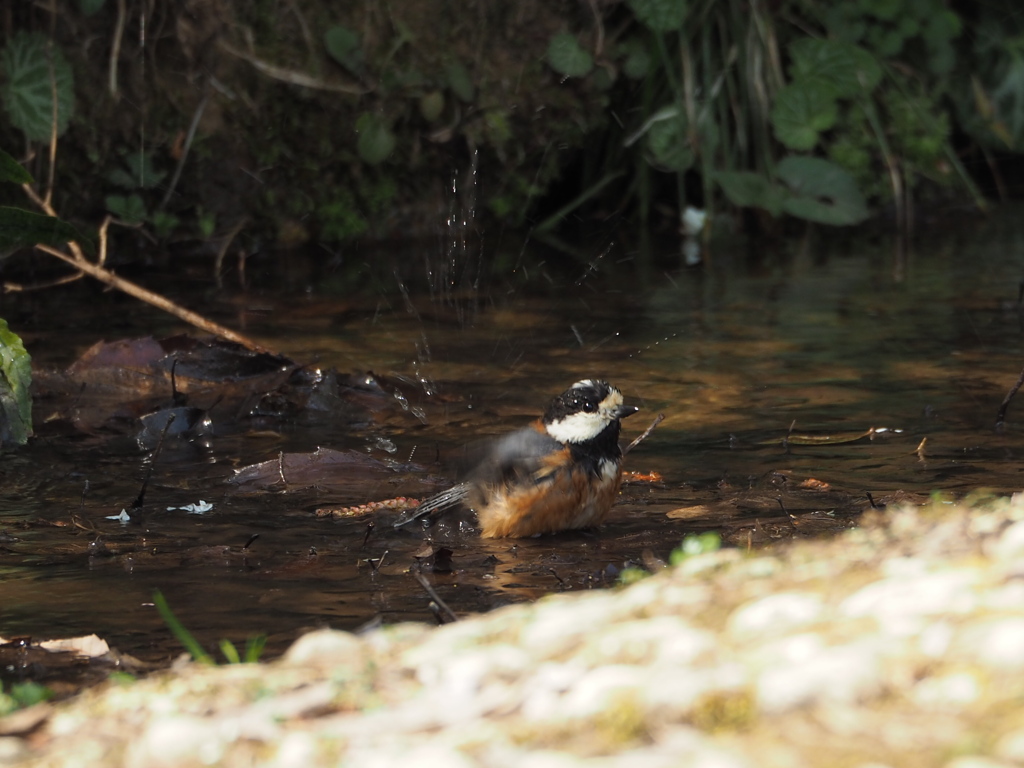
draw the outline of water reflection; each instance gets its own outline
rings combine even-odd
[[[993,432],[996,409],[1023,362],[1017,288],[1024,271],[1024,232],[1013,209],[973,226],[925,237],[903,258],[886,239],[850,240],[835,231],[751,258],[748,246],[717,248],[703,268],[638,266],[623,248],[568,273],[528,260],[478,294],[441,293],[415,279],[420,253],[399,280],[387,269],[369,270],[381,287],[367,296],[333,293],[335,276],[292,270],[269,285],[211,296],[206,311],[295,359],[346,372],[369,370],[404,382],[401,397],[363,422],[316,417],[269,423],[229,420],[202,448],[172,446],[157,468],[144,510],[125,525],[105,519],[136,497],[146,455],[123,435],[47,431],[0,467],[4,577],[0,582],[0,633],[45,636],[97,632],[120,649],[150,659],[165,659],[178,650],[149,602],[158,587],[187,627],[206,644],[268,631],[273,654],[304,628],[323,625],[352,629],[370,620],[430,619],[429,597],[408,573],[425,541],[453,549],[452,573],[427,573],[438,594],[457,612],[484,610],[551,592],[607,586],[625,564],[665,557],[687,532],[718,530],[731,546],[756,547],[797,536],[826,535],[854,523],[858,512],[893,495],[1019,488],[1018,438],[1024,403],[1011,405],[1005,432]],[[450,473],[461,444],[520,426],[537,415],[551,395],[584,376],[607,378],[644,409],[623,435],[629,441],[660,411],[666,421],[628,458],[627,467],[662,479],[628,483],[608,523],[598,530],[519,541],[483,541],[453,523],[425,531],[392,531],[385,511],[366,519],[318,519],[315,508],[433,491]],[[5,310],[12,327],[22,331],[39,365],[62,365],[98,338],[178,331],[165,316],[80,284],[46,295],[16,297]],[[360,451],[382,460],[416,463],[419,469],[352,485],[242,491],[225,482],[234,468],[324,446]],[[801,444],[786,435],[837,435],[889,428],[854,442]],[[166,509],[200,500],[212,501],[215,509],[201,516]]]

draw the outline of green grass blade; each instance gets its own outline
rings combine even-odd
[[[194,660],[200,663],[211,665],[215,665],[214,659],[205,651],[197,640],[184,626],[171,610],[166,600],[160,591],[156,590],[153,597],[154,603],[161,617],[172,633],[191,655]]]
[[[219,642],[219,647],[222,654],[229,664],[237,664],[241,663],[241,659],[237,650],[233,643],[227,639],[221,639]]]
[[[246,643],[244,658],[244,663],[257,663],[262,654],[267,641],[267,635],[262,634],[257,636],[249,638]]]

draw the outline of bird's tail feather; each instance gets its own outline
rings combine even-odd
[[[425,500],[418,506],[402,513],[394,523],[394,528],[400,528],[425,517],[436,517],[449,510],[462,504],[468,496],[470,485],[462,483],[439,493]]]

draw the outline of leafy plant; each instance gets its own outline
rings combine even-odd
[[[152,598],[161,617],[174,635],[182,644],[196,662],[209,665],[216,665],[216,661],[184,626],[171,610],[165,598],[160,591],[156,590]],[[228,663],[254,663],[258,662],[266,643],[266,635],[260,635],[247,639],[243,654],[239,654],[237,648],[228,640],[222,639],[219,644],[221,652]]]
[[[29,681],[11,685],[8,692],[4,692],[2,683],[0,683],[0,718],[19,709],[25,708],[53,698],[53,690],[34,682]]]
[[[870,216],[869,202],[896,201],[898,210],[906,208],[910,192],[927,179],[936,190],[955,183],[981,201],[950,145],[951,128],[940,105],[956,55],[955,42],[961,31],[961,19],[940,0],[827,0],[813,5],[791,0],[773,6],[756,0],[627,0],[634,23],[608,51],[626,77],[615,114],[634,116],[624,128],[622,145],[628,152],[609,151],[600,170],[587,178],[588,187],[574,201],[581,205],[613,173],[626,169],[634,181],[627,187],[643,220],[650,214],[658,178],[674,178],[679,212],[694,204],[712,211],[721,194],[734,206],[752,206],[822,224],[852,225]],[[564,33],[551,38],[548,61],[559,74],[594,77],[570,66],[576,38]],[[689,174],[701,179],[702,201],[683,180]],[[1022,66],[1020,98],[1020,127],[1024,131],[1024,70]]]
[[[673,550],[669,558],[670,565],[675,566],[694,556],[718,551],[721,547],[721,536],[716,532],[706,532],[701,534],[685,536],[680,546]]]
[[[358,33],[353,31],[342,25],[336,25],[329,28],[324,35],[324,45],[327,52],[336,62],[353,74],[359,76],[364,72],[364,54]]]
[[[396,139],[386,120],[379,115],[365,111],[356,121],[355,128],[358,134],[357,148],[360,157],[367,163],[371,165],[376,165],[384,161],[395,150]]]
[[[114,168],[107,174],[107,180],[114,185],[126,190],[145,190],[154,188],[161,184],[166,176],[166,172],[155,170],[151,153],[145,152],[127,152],[123,158],[123,165]]]
[[[832,225],[849,225],[863,222],[869,214],[864,198],[852,177],[839,166],[824,159],[806,156],[787,156],[776,166],[775,181],[751,172],[723,172],[716,174],[716,179],[731,202],[739,207],[756,207],[765,209],[775,216],[783,212],[810,221]]]
[[[684,537],[679,547],[672,550],[669,557],[669,565],[676,566],[696,555],[715,552],[721,548],[721,536],[716,532],[706,532],[701,534],[691,534]],[[622,570],[618,578],[618,586],[627,586],[647,578],[652,574],[646,569],[636,566],[630,566]]]
[[[149,217],[144,200],[137,194],[129,195],[108,195],[105,199],[105,205],[108,211],[124,222],[130,224],[141,224]]]
[[[6,321],[0,318],[0,445],[12,443],[20,445],[26,443],[31,432],[31,360],[20,338],[9,329]]]
[[[561,33],[552,37],[548,49],[548,60],[554,70],[568,77],[582,77],[588,74],[593,67],[593,59],[590,54],[581,47],[575,36],[569,33]]]
[[[60,48],[40,33],[18,32],[10,38],[0,55],[0,64],[6,76],[5,81],[0,89],[0,96],[14,126],[22,130],[29,140],[49,142],[55,121],[57,136],[63,135],[67,128],[74,108],[74,93],[72,69]],[[56,110],[54,106],[54,94],[56,94]]]

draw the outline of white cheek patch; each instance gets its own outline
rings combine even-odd
[[[599,412],[591,413],[577,412],[546,425],[546,430],[549,435],[560,443],[582,443],[597,437],[609,423],[608,419]]]

